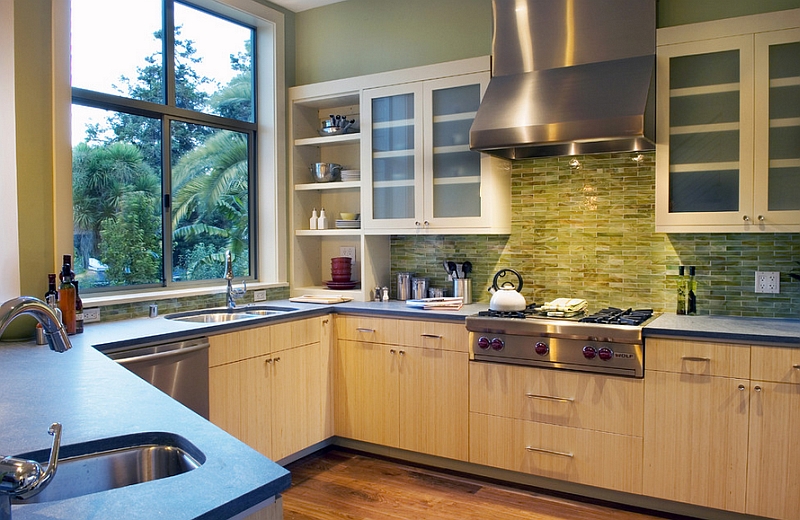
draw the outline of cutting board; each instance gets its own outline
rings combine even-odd
[[[348,302],[354,299],[349,297],[344,297],[340,295],[301,295],[303,296],[289,298],[289,301],[303,303],[326,304],[332,304]]]

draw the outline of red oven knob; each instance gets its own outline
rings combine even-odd
[[[542,342],[537,342],[535,345],[535,352],[540,355],[542,356],[547,355],[549,351],[549,347],[546,343]]]
[[[597,353],[596,349],[594,347],[590,346],[586,345],[588,346],[584,346],[582,352],[585,358],[590,359],[592,359],[596,357]]]
[[[491,348],[496,351],[499,351],[503,349],[505,345],[503,340],[499,338],[493,338],[491,341]]]
[[[603,347],[598,350],[598,357],[602,360],[607,361],[613,358],[614,353],[611,349],[606,347]]]
[[[478,345],[480,349],[487,350],[490,346],[490,340],[486,337],[480,337],[477,342]]]

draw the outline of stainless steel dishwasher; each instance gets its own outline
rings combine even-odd
[[[135,374],[207,419],[209,415],[208,353],[209,343],[208,338],[203,337],[194,339],[169,343],[103,351],[106,355]]]

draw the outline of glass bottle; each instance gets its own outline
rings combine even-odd
[[[64,255],[62,269],[59,277],[61,282],[58,293],[58,306],[62,313],[63,323],[68,335],[76,334],[76,308],[75,287],[72,283],[74,274],[71,268],[71,255]]]
[[[697,312],[697,308],[696,293],[697,283],[695,279],[695,266],[689,266],[689,276],[687,288],[687,302],[686,306],[687,314],[691,315],[695,315]]]
[[[681,315],[686,315],[686,296],[687,282],[685,274],[685,267],[681,265],[678,269],[679,273],[677,281],[677,305],[676,314]]]
[[[46,293],[44,298],[47,303],[48,297],[52,295],[57,302],[58,296],[56,281],[56,275],[57,274],[53,273],[48,275],[48,289]]]
[[[76,335],[84,332],[84,328],[83,304],[79,292],[79,282],[73,279],[72,283],[75,289],[75,311],[76,331]]]

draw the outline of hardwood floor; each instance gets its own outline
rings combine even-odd
[[[292,487],[284,493],[284,519],[290,520],[333,519],[410,519],[419,520],[437,519],[448,520],[483,519],[522,520],[526,519],[547,520],[571,519],[592,520],[649,520],[657,517],[559,498],[530,491],[512,488],[356,453],[337,448],[296,462],[287,467],[292,473]]]

